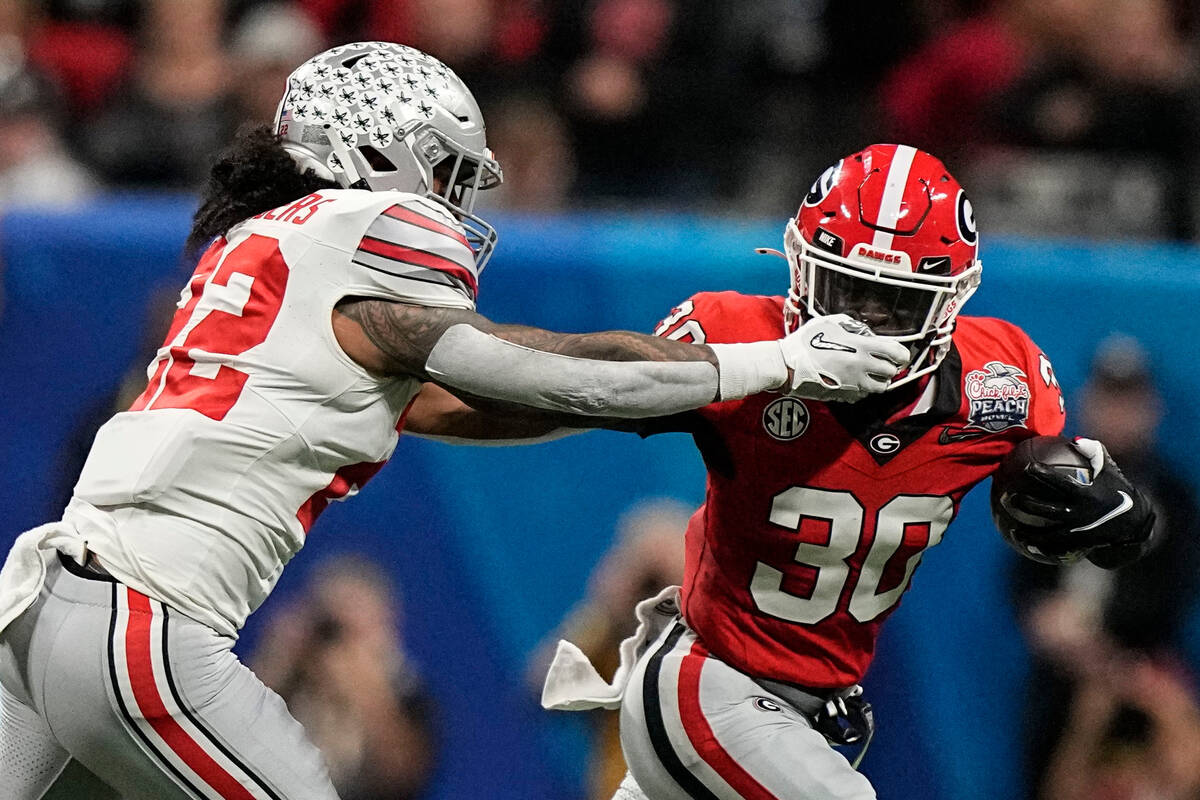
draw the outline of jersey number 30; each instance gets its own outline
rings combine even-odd
[[[816,570],[808,597],[787,592],[783,587],[785,573],[762,562],[758,563],[749,589],[758,608],[771,616],[798,623],[816,624],[833,615],[849,582],[851,557],[857,552],[863,533],[865,508],[853,493],[806,487],[792,487],[773,497],[769,518],[772,523],[790,530],[798,530],[803,518],[819,520],[829,525],[829,538],[826,544],[802,543],[796,547],[795,561]],[[898,495],[881,507],[877,515],[874,535],[851,592],[847,608],[849,614],[861,623],[868,623],[895,605],[905,590],[924,550],[939,543],[953,516],[953,502],[948,496]],[[928,543],[912,554],[904,565],[904,574],[895,586],[880,592],[880,584],[888,563],[899,549],[908,526],[928,526]]]
[[[192,409],[219,422],[236,403],[249,376],[228,363],[265,340],[280,310],[289,271],[279,250],[278,240],[254,234],[230,250],[221,239],[210,247],[198,263],[196,271],[184,290],[163,347],[159,349],[147,389],[131,406],[131,411],[171,408]]]

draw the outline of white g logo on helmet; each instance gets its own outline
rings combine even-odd
[[[831,191],[836,182],[838,173],[843,162],[839,160],[837,163],[827,168],[812,185],[804,201],[805,206],[814,206],[821,202]]]
[[[968,244],[973,245],[977,243],[978,236],[972,204],[966,196],[964,191],[960,189],[956,199],[956,220],[957,228],[960,238]]]

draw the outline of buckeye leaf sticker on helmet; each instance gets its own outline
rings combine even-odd
[[[440,61],[414,48],[387,42],[361,42],[334,47],[308,60],[290,75],[276,113],[275,128],[285,149],[301,169],[309,171],[344,188],[412,192],[435,200],[447,206],[463,227],[480,269],[486,264],[497,238],[493,227],[474,213],[477,193],[502,182],[501,168],[487,147],[483,120],[477,104],[464,82]],[[423,145],[431,135],[437,138],[436,154]]]

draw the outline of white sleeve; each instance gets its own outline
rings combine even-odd
[[[708,405],[728,386],[736,386],[736,396],[720,395],[723,401],[781,386],[788,376],[778,342],[760,342],[723,346],[717,353],[720,370],[707,361],[654,362],[650,361],[609,361],[571,357],[533,349],[487,334],[465,323],[451,326],[438,340],[425,363],[427,373],[439,382],[472,394],[569,414],[635,419],[667,415]]]
[[[384,209],[373,218],[351,256],[351,288],[367,294],[423,305],[474,309],[478,285],[478,273],[473,253],[459,224],[437,203],[412,195]]]

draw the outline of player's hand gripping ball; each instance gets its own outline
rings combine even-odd
[[[1100,443],[1085,439],[1072,442],[1060,436],[1035,436],[1021,442],[1004,460],[992,478],[991,505],[994,522],[1008,544],[1025,557],[1047,564],[1069,563],[1085,556],[1098,565],[1109,569],[1136,560],[1147,551],[1156,516],[1145,496],[1129,483]]]

